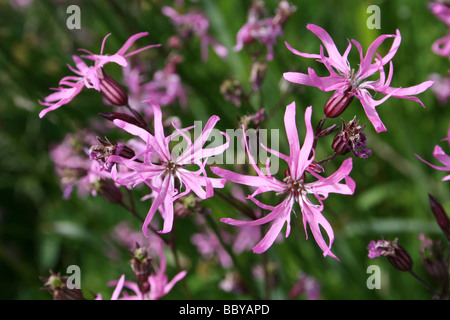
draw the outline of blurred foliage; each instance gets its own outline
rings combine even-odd
[[[86,119],[111,109],[94,90],[85,90],[70,103],[40,119],[37,114],[43,107],[38,104],[63,77],[71,73],[66,66],[80,47],[99,53],[102,38],[112,32],[106,44],[106,52],[114,52],[133,34],[143,31],[151,33],[139,43],[161,43],[163,47],[143,52],[138,58],[151,60],[150,71],[162,68],[167,54],[166,43],[175,30],[168,18],[161,13],[161,7],[172,2],[159,0],[101,1],[35,1],[25,8],[13,8],[8,0],[0,2],[0,249],[1,299],[51,299],[38,277],[48,275],[48,270],[65,273],[67,266],[75,264],[82,269],[82,288],[93,294],[100,293],[109,298],[113,290],[106,284],[124,273],[131,279],[128,251],[121,247],[119,259],[112,261],[105,253],[108,248],[107,238],[118,223],[127,220],[139,231],[141,226],[123,208],[115,206],[98,197],[64,199],[48,153],[50,145],[61,142],[67,132],[75,132],[86,126]],[[450,117],[450,108],[440,104],[430,90],[419,96],[426,108],[412,101],[391,98],[379,107],[378,112],[389,131],[379,134],[367,123],[368,148],[374,151],[369,159],[354,159],[354,168],[351,174],[357,186],[354,196],[332,195],[325,202],[325,215],[335,230],[333,252],[341,259],[324,258],[312,235],[306,240],[300,216],[292,220],[292,233],[282,243],[274,245],[264,256],[249,252],[238,255],[239,265],[249,273],[251,266],[269,258],[277,281],[269,298],[284,299],[301,271],[314,277],[320,282],[322,299],[430,299],[430,293],[409,275],[395,270],[385,259],[369,260],[366,247],[371,240],[398,237],[400,244],[408,250],[415,262],[414,270],[429,281],[420,260],[418,233],[423,232],[434,238],[442,239],[429,207],[428,192],[450,210],[449,186],[441,180],[445,173],[434,170],[416,158],[415,152],[431,162],[433,149],[446,135]],[[210,33],[229,49],[229,57],[224,61],[211,50],[207,62],[200,61],[200,43],[194,39],[181,52],[185,59],[177,69],[188,90],[188,106],[185,111],[177,105],[167,107],[166,112],[180,117],[185,127],[197,120],[205,121],[213,114],[220,116],[219,129],[236,128],[240,117],[264,107],[269,116],[262,126],[268,129],[280,129],[281,141],[286,141],[283,122],[284,106],[295,100],[299,130],[304,133],[302,114],[305,107],[313,105],[313,124],[320,120],[322,108],[329,95],[311,87],[290,86],[286,94],[280,89],[283,71],[303,71],[312,66],[321,72],[316,62],[293,55],[284,45],[284,40],[302,52],[318,53],[320,41],[305,28],[308,23],[318,24],[329,32],[342,52],[347,45],[347,39],[357,39],[365,49],[377,36],[401,30],[402,43],[394,59],[393,86],[411,86],[426,80],[431,73],[445,75],[449,67],[449,60],[436,55],[430,49],[433,42],[447,33],[446,26],[428,11],[426,0],[370,1],[351,0],[292,1],[298,9],[285,25],[283,36],[277,39],[274,60],[270,62],[260,93],[250,103],[239,108],[224,99],[220,92],[221,82],[230,77],[239,81],[248,89],[251,59],[247,50],[232,52],[237,32],[246,21],[250,1],[208,0],[193,2],[186,0],[185,6],[199,8],[210,18]],[[182,266],[187,270],[186,285],[195,299],[231,299],[252,298],[224,292],[218,285],[227,272],[217,264],[201,257],[189,238],[197,231],[191,218],[176,220],[174,232]],[[213,223],[221,217],[237,217],[237,212],[223,199],[216,197],[202,202],[210,210]],[[373,263],[382,269],[382,290],[370,290],[366,287],[367,267]],[[73,2],[81,7],[81,30],[70,30],[66,28],[67,6]],[[381,8],[381,30],[366,28],[367,7],[374,4]],[[364,125],[368,121],[358,100],[342,116],[348,121],[356,114]],[[180,282],[165,299],[189,299]],[[173,259],[168,252],[170,279],[176,272]],[[136,203],[141,214],[147,213],[149,202]],[[273,13],[279,1],[265,1],[269,12]],[[321,144],[318,154],[326,156],[329,147]],[[258,281],[256,290],[263,296],[264,284]],[[385,41],[380,51],[389,49],[391,42]],[[119,69],[111,68],[111,76],[120,75]],[[231,232],[236,228],[220,225]],[[287,144],[281,143],[281,151],[286,150]]]

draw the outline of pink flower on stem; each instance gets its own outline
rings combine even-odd
[[[208,59],[208,47],[210,44],[218,56],[225,58],[228,56],[228,52],[227,48],[220,44],[208,33],[209,29],[209,20],[200,12],[189,12],[185,14],[181,14],[171,7],[165,6],[162,9],[162,13],[171,19],[173,23],[178,29],[179,34],[183,38],[188,38],[194,35],[200,38],[201,46],[202,60],[205,61]]]
[[[425,160],[419,156],[420,155],[415,154],[419,159],[433,168],[440,171],[450,171],[450,156],[446,154],[442,148],[438,145],[436,145],[433,152],[433,156],[440,162],[445,166],[440,166],[434,165]],[[447,132],[447,137],[441,140],[442,141],[448,141],[450,146],[450,126]],[[444,181],[450,180],[450,175],[448,175],[441,179]]]
[[[428,5],[432,13],[449,27],[450,27],[450,7],[443,3],[433,2]],[[450,32],[447,35],[435,41],[432,46],[432,51],[437,54],[446,57],[450,57]]]
[[[113,155],[109,157],[108,161],[123,165],[132,171],[120,177],[114,167],[112,171],[112,177],[118,184],[132,187],[141,183],[147,184],[153,191],[154,200],[143,224],[144,235],[148,238],[148,227],[158,209],[164,220],[164,226],[160,232],[165,233],[170,232],[172,228],[174,215],[173,203],[177,199],[193,191],[199,198],[204,199],[212,197],[214,188],[222,188],[226,182],[222,179],[206,177],[205,164],[208,158],[222,153],[229,147],[229,139],[227,135],[221,132],[228,140],[222,145],[209,148],[203,148],[215,126],[219,120],[219,116],[213,116],[209,119],[200,135],[194,142],[186,135],[186,131],[196,126],[180,129],[174,127],[176,131],[167,137],[164,134],[161,109],[158,105],[148,100],[153,108],[154,120],[154,136],[142,128],[118,119],[113,121],[115,125],[136,136],[140,137],[146,144],[146,149],[131,159]],[[169,149],[169,145],[172,140],[180,135],[186,140],[188,144],[185,150],[179,155]],[[191,171],[186,168],[187,165],[196,165],[199,169],[195,171]],[[143,156],[142,162],[135,161]],[[179,186],[175,187],[177,178]]]
[[[313,142],[314,138],[314,131],[311,124],[312,107],[308,107],[305,112],[306,136],[302,148],[300,145],[295,117],[295,102],[287,106],[284,119],[286,131],[290,148],[290,156],[285,155],[277,151],[263,147],[276,156],[286,161],[289,167],[286,178],[281,182],[270,174],[269,169],[265,175],[256,164],[251,155],[246,141],[246,149],[253,167],[259,176],[250,176],[240,174],[216,167],[210,168],[213,172],[229,181],[258,188],[248,198],[265,210],[272,211],[264,217],[251,221],[243,221],[227,218],[220,220],[225,223],[237,226],[256,226],[273,222],[269,230],[262,240],[252,249],[256,253],[265,252],[274,242],[286,223],[286,238],[290,232],[290,220],[295,202],[300,205],[306,236],[308,238],[307,229],[308,224],[313,235],[319,246],[324,252],[324,256],[329,255],[337,259],[331,251],[331,246],[334,240],[334,235],[332,227],[322,214],[324,200],[328,197],[329,193],[337,193],[350,195],[354,193],[355,183],[348,175],[352,169],[352,158],[346,159],[335,173],[325,178],[315,173],[309,167],[314,158]],[[255,198],[256,195],[272,191],[285,196],[284,200],[275,207],[264,204]],[[306,173],[311,174],[318,181],[306,182]],[[321,227],[326,231],[329,241],[328,245],[321,232]],[[317,204],[315,204],[309,199],[308,195],[312,195]],[[344,184],[338,183],[344,179]]]
[[[68,103],[81,92],[84,87],[90,89],[92,88],[98,91],[106,90],[102,81],[105,75],[102,69],[104,65],[113,62],[123,67],[128,66],[127,58],[149,48],[160,46],[160,44],[147,46],[128,53],[127,52],[134,43],[138,39],[148,35],[148,32],[143,32],[131,36],[119,50],[115,54],[111,55],[103,54],[105,42],[109,35],[105,36],[102,43],[100,54],[94,54],[84,49],[78,49],[88,54],[80,57],[75,55],[72,57],[75,63],[75,67],[68,65],[68,68],[77,76],[67,76],[61,79],[58,88],[54,89],[56,91],[45,98],[44,101],[39,101],[40,104],[47,107],[39,113],[41,119],[45,114],[62,106]],[[82,58],[95,61],[94,65],[88,66]]]
[[[411,87],[403,88],[390,87],[393,74],[393,68],[392,59],[396,53],[401,41],[400,32],[397,30],[395,35],[380,35],[369,47],[365,56],[359,42],[352,39],[343,55],[340,54],[334,42],[328,33],[320,27],[309,23],[306,27],[322,41],[329,56],[326,57],[322,46],[320,46],[320,54],[303,53],[294,49],[286,42],[288,49],[295,54],[307,58],[313,58],[324,64],[331,75],[324,77],[319,77],[312,68],[308,68],[308,74],[293,72],[287,72],[283,75],[286,80],[298,84],[316,87],[323,92],[335,91],[325,106],[325,114],[329,117],[338,117],[355,97],[360,100],[366,114],[378,133],[387,130],[376,111],[376,107],[391,97],[412,100],[424,105],[415,95],[423,92],[432,85],[434,81],[427,81]],[[351,49],[352,42],[357,48],[360,55],[359,69],[355,71],[350,65],[347,58]],[[377,48],[388,38],[395,38],[388,53],[383,57],[376,53]],[[368,90],[381,93],[385,95],[381,100],[375,100]],[[365,80],[374,74],[378,71],[380,75],[379,80]],[[384,66],[389,63],[390,69],[387,78],[384,70]]]

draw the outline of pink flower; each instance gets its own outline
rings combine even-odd
[[[439,145],[436,145],[433,152],[433,156],[440,162],[445,166],[440,166],[434,165],[428,162],[419,156],[419,155],[415,154],[419,159],[433,168],[437,170],[444,171],[450,171],[450,156],[447,155]],[[448,141],[450,145],[450,126],[447,132],[447,138],[442,139],[441,141]],[[443,177],[441,181],[445,181],[450,180],[450,175]]]
[[[81,92],[84,87],[91,88],[101,92],[101,81],[103,77],[103,73],[102,69],[104,65],[113,62],[123,67],[127,67],[127,58],[149,48],[160,46],[161,45],[150,45],[128,53],[127,52],[137,39],[147,36],[149,32],[143,32],[134,35],[128,39],[122,47],[114,55],[103,55],[104,44],[109,34],[103,39],[100,54],[94,54],[84,49],[79,50],[85,52],[89,55],[84,55],[80,57],[74,55],[73,59],[75,63],[75,68],[69,65],[68,66],[71,71],[77,76],[67,76],[61,79],[58,88],[54,89],[56,92],[51,94],[45,98],[43,102],[39,101],[40,104],[48,107],[41,111],[39,115],[40,118],[44,117],[46,113],[56,109],[68,103]],[[94,65],[88,66],[82,58],[95,61]]]
[[[398,243],[398,239],[397,238],[393,240],[395,241],[390,241],[383,239],[384,240],[372,241],[370,242],[367,248],[368,250],[368,257],[371,259],[377,258],[381,256],[394,256],[395,254],[396,249],[399,249]]]
[[[91,194],[95,196],[97,193],[97,185],[101,179],[109,179],[110,175],[97,161],[90,160],[87,145],[92,145],[96,140],[93,134],[82,130],[78,135],[67,134],[61,143],[53,146],[50,151],[50,157],[55,165],[55,170],[60,179],[61,187],[64,199],[68,199],[76,186],[77,188],[79,197],[84,198]]]
[[[153,261],[153,267],[156,273],[152,273],[148,278],[148,283],[144,285],[129,281],[125,281],[125,275],[122,275],[119,280],[111,281],[108,285],[117,285],[112,296],[111,300],[157,300],[166,295],[170,292],[174,285],[185,277],[187,273],[185,270],[181,271],[172,278],[169,282],[166,273],[166,269],[167,265],[162,242],[158,241],[158,248],[159,266]],[[124,288],[129,289],[134,292],[135,295],[128,295],[124,289]],[[120,297],[120,293],[122,293],[122,297]]]
[[[432,13],[449,27],[450,27],[450,7],[443,3],[433,2],[428,5]],[[437,40],[433,43],[432,48],[433,52],[439,55],[446,57],[450,57],[450,32],[447,35]]]
[[[202,60],[205,61],[208,59],[208,47],[210,44],[218,56],[225,58],[228,56],[228,52],[227,48],[220,44],[208,33],[209,29],[209,20],[200,12],[189,12],[185,14],[180,14],[174,9],[165,5],[162,9],[162,13],[170,18],[175,26],[177,27],[179,33],[182,38],[189,38],[194,35],[200,38],[201,46]]]
[[[289,292],[289,297],[292,299],[298,298],[300,295],[305,297],[307,301],[308,300],[319,300],[321,295],[320,290],[320,285],[318,281],[313,277],[305,273],[301,272],[297,277],[297,281],[294,285]]]
[[[204,232],[200,233],[196,233],[191,236],[191,242],[196,246],[199,253],[206,258],[210,259],[215,256],[217,257],[222,267],[227,268],[231,267],[233,264],[232,260],[230,256],[222,245],[219,239],[213,231],[207,228]],[[230,235],[222,231],[221,236],[229,241]]]
[[[269,61],[274,59],[274,51],[273,49],[277,38],[283,33],[282,28],[288,17],[294,13],[297,8],[286,1],[281,1],[278,6],[277,12],[275,16],[265,18],[261,17],[261,13],[266,9],[263,2],[254,2],[250,7],[247,21],[238,32],[236,38],[236,44],[233,51],[241,51],[245,45],[258,41],[267,47],[267,52],[266,59]]]
[[[324,256],[329,255],[337,259],[331,251],[331,246],[334,239],[333,229],[321,212],[323,208],[323,202],[330,193],[353,194],[355,187],[355,183],[348,175],[352,169],[352,159],[346,159],[338,170],[333,174],[326,178],[320,176],[308,168],[313,161],[314,157],[313,143],[314,139],[314,133],[311,122],[312,107],[308,107],[305,112],[306,136],[303,145],[300,149],[295,117],[295,102],[287,106],[284,119],[286,131],[290,148],[290,156],[285,155],[277,151],[263,147],[276,156],[286,161],[289,167],[286,178],[282,181],[278,180],[269,173],[264,174],[255,163],[246,144],[247,152],[254,169],[259,176],[247,176],[216,167],[210,168],[214,173],[230,181],[258,188],[249,198],[263,209],[271,211],[267,216],[251,221],[243,221],[227,218],[220,220],[225,223],[237,226],[255,226],[273,222],[269,230],[262,240],[252,249],[256,253],[261,253],[267,250],[274,242],[284,225],[286,223],[286,238],[290,232],[290,222],[291,214],[295,201],[300,205],[306,236],[308,223],[313,235],[320,248],[324,251]],[[264,204],[255,198],[254,196],[271,191],[285,195],[284,201],[274,207]],[[306,173],[311,174],[317,181],[306,183]],[[321,226],[326,232],[330,243],[327,244],[321,232]],[[307,196],[313,195],[316,205]],[[345,178],[345,184],[338,183]]]
[[[282,34],[282,30],[281,26],[274,23],[272,18],[266,18],[259,20],[253,21],[249,21],[245,24],[242,27],[238,32],[236,38],[236,44],[234,47],[234,51],[238,51],[242,50],[245,44],[251,43],[255,41],[259,41],[267,47],[267,54],[266,59],[270,61],[274,59],[274,53],[273,48],[277,37]]]
[[[176,72],[176,67],[178,63],[180,63],[182,58],[179,56],[173,56],[168,59],[164,69],[156,71],[153,76],[152,80],[143,86],[147,96],[161,106],[166,106],[171,104],[178,100],[182,107],[186,107],[186,96],[185,89],[181,81],[181,77]]]
[[[359,99],[367,116],[374,126],[377,132],[387,131],[375,108],[391,97],[413,100],[424,105],[415,95],[423,92],[432,85],[434,81],[427,81],[415,86],[404,88],[398,88],[390,87],[393,74],[393,67],[392,60],[401,42],[400,32],[397,30],[395,35],[380,35],[369,47],[364,57],[362,48],[359,42],[352,39],[343,55],[340,54],[334,42],[328,33],[320,27],[309,23],[306,27],[311,31],[322,41],[329,56],[325,56],[324,49],[320,46],[320,54],[310,54],[300,52],[294,49],[286,42],[288,49],[297,55],[307,58],[313,58],[324,64],[331,75],[324,77],[319,77],[312,68],[308,68],[308,74],[293,72],[287,72],[283,75],[286,80],[291,82],[309,86],[313,86],[324,92],[335,91],[331,98],[341,100],[352,100],[354,96]],[[351,42],[357,47],[360,55],[360,63],[357,71],[351,68],[347,58],[351,48]],[[386,38],[394,38],[391,48],[387,54],[382,58],[376,51]],[[381,100],[375,100],[369,92],[371,90],[386,95]],[[374,74],[378,71],[381,77],[375,81],[366,79]],[[389,63],[390,69],[387,78],[384,70],[384,66]]]
[[[146,150],[129,159],[114,155],[109,157],[107,161],[122,164],[132,172],[119,176],[113,167],[112,174],[113,179],[119,184],[132,187],[141,183],[145,183],[153,190],[154,199],[143,225],[144,236],[148,237],[147,229],[157,209],[161,214],[164,220],[164,225],[161,233],[171,232],[174,217],[173,206],[174,201],[192,191],[202,200],[213,196],[213,188],[223,188],[225,181],[221,179],[206,177],[205,164],[208,158],[222,153],[229,145],[229,137],[224,133],[220,133],[226,137],[227,141],[222,145],[211,148],[203,148],[218,120],[219,116],[213,116],[209,119],[199,137],[193,143],[185,132],[194,127],[179,129],[174,126],[176,131],[167,137],[164,134],[161,109],[157,104],[150,102],[153,109],[154,119],[154,135],[140,127],[117,119],[113,121],[115,125],[134,135],[140,137],[146,144]],[[169,145],[172,140],[180,135],[187,141],[188,145],[184,151],[179,155],[169,149]],[[191,171],[186,168],[187,165],[196,165],[199,169],[195,171]],[[176,177],[180,185],[176,187]],[[137,160],[142,156],[144,160]]]
[[[445,105],[450,98],[450,76],[440,76],[442,75],[436,73],[432,73],[431,75],[430,73],[429,80],[435,81],[433,85],[430,89],[436,96],[440,104]],[[450,70],[448,70],[449,75],[450,74]]]

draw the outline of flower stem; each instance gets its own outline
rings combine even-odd
[[[215,190],[215,194],[216,194],[220,197],[225,200],[239,211],[248,217],[252,219],[256,219],[254,212],[250,207],[243,203],[225,194],[218,190]]]
[[[411,270],[409,270],[409,273],[420,282],[425,286],[426,286],[428,290],[429,290],[436,295],[436,296],[441,297],[441,294],[432,286],[427,282],[424,280]]]
[[[338,153],[334,153],[334,154],[328,157],[317,162],[317,163],[321,165],[322,164],[324,163],[332,160],[338,156]]]
[[[212,230],[214,232],[223,248],[227,251],[232,260],[234,265],[238,271],[242,280],[245,284],[247,289],[248,289],[249,293],[253,298],[258,300],[261,299],[258,293],[258,291],[254,283],[253,278],[250,272],[250,268],[246,268],[242,266],[239,260],[231,249],[229,245],[225,243],[220,233],[216,222],[210,215],[206,215],[205,218],[208,225]]]

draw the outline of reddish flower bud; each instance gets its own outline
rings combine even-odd
[[[449,241],[450,241],[450,222],[448,217],[444,209],[440,203],[434,198],[430,195],[429,196],[431,209],[434,215],[439,226],[442,230]]]
[[[350,87],[342,93],[339,91],[335,91],[328,100],[325,105],[324,110],[325,115],[329,118],[333,118],[337,117],[342,114],[354,99],[354,94],[350,91]]]
[[[322,165],[317,162],[314,161],[310,163],[307,169],[319,174],[325,172],[325,170],[322,166]]]
[[[124,197],[122,193],[118,187],[110,180],[101,179],[98,183],[97,190],[98,193],[106,200],[111,203],[119,204],[123,202]]]
[[[365,125],[361,126],[358,125],[359,121],[354,117],[347,125],[342,119],[342,130],[335,137],[332,143],[332,147],[336,154],[343,155],[351,151],[355,157],[365,158],[369,157],[372,153],[372,151],[366,148],[366,137],[364,133],[361,132],[365,129]]]
[[[121,85],[119,84],[113,79],[106,74],[104,70],[100,68],[98,71],[98,75],[100,82],[100,91],[105,98],[107,100],[114,105],[119,106],[124,106],[128,104],[128,95]]]
[[[316,134],[317,138],[325,137],[326,136],[332,133],[338,129],[336,128],[338,128],[336,124],[334,124],[329,127],[321,130]]]
[[[409,271],[412,269],[412,265],[413,263],[411,258],[407,251],[402,247],[400,246],[396,246],[398,247],[394,249],[394,254],[392,255],[387,255],[387,257],[390,263],[397,269],[401,271]]]
[[[346,139],[346,134],[342,132],[339,132],[335,137],[332,143],[332,148],[335,152],[335,153],[339,155],[343,155],[349,152],[350,150],[348,146],[347,137]]]
[[[129,123],[140,127],[143,127],[141,122],[134,117],[130,115],[122,113],[112,112],[108,113],[99,113],[99,115],[108,120],[111,121],[118,119]]]

